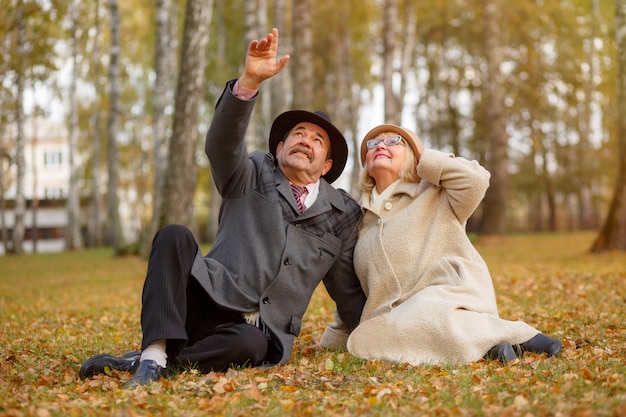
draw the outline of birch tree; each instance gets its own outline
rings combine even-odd
[[[108,175],[107,206],[109,226],[108,232],[115,255],[121,255],[124,249],[125,243],[123,234],[119,209],[118,186],[118,175],[120,166],[118,155],[117,137],[119,128],[119,106],[120,84],[119,67],[120,45],[120,20],[117,0],[109,0],[110,24],[110,35],[111,39],[108,77],[109,83],[109,116],[107,124],[107,170]]]
[[[16,105],[15,110],[16,132],[16,144],[15,159],[17,175],[16,178],[16,188],[14,226],[12,240],[12,252],[20,255],[23,251],[23,243],[25,232],[24,220],[26,207],[26,201],[24,191],[25,161],[24,152],[25,144],[23,103],[25,70],[25,50],[26,42],[25,25],[22,6],[18,5],[16,12],[17,52],[19,62],[16,74]]]
[[[103,244],[103,226],[102,222],[103,212],[103,205],[101,193],[101,186],[100,182],[102,174],[101,159],[101,125],[100,98],[98,97],[93,105],[92,115],[90,119],[91,137],[91,179],[89,211],[87,230],[87,242],[88,246],[99,246]],[[93,45],[91,49],[92,67],[90,74],[93,78],[93,83],[96,91],[104,91],[104,87],[101,84],[101,78],[102,66],[100,65],[101,51],[101,16],[100,12],[101,4],[101,0],[95,0],[95,19],[93,41]]]
[[[4,141],[4,131],[3,126],[0,125],[0,234],[2,237],[2,248],[6,251],[8,247],[8,231],[6,219],[6,207],[5,192],[6,188],[5,184],[8,183],[5,179],[9,176],[10,159],[8,154],[5,150]],[[5,160],[9,162],[9,163],[5,164]]]
[[[71,32],[71,50],[72,72],[70,83],[69,100],[70,98],[70,111],[68,135],[69,139],[68,157],[70,174],[69,179],[66,210],[67,216],[67,222],[65,234],[65,248],[71,250],[83,249],[80,219],[80,202],[78,186],[78,171],[76,159],[78,136],[78,108],[76,88],[78,80],[78,41],[77,37],[78,25],[78,17],[79,13],[77,0],[72,0],[70,4]]]
[[[316,79],[323,80],[324,88],[316,88],[315,102],[317,107],[328,112],[331,116],[334,124],[343,132],[352,154],[347,163],[344,176],[347,184],[340,184],[349,190],[356,199],[359,195],[358,178],[360,167],[359,149],[360,139],[358,129],[362,92],[370,86],[375,77],[371,72],[372,60],[375,56],[371,53],[381,35],[364,24],[379,14],[380,9],[378,5],[364,3],[358,0],[351,0],[338,3],[316,3],[314,21],[324,21],[326,25],[314,27]]]
[[[247,45],[253,40],[258,38],[259,36],[257,21],[257,13],[261,13],[259,10],[259,0],[248,0],[244,2],[243,10],[244,34],[244,44]],[[246,145],[249,152],[258,149],[263,146],[265,141],[259,133],[258,124],[259,126],[258,119],[259,119],[262,99],[267,94],[262,94],[257,99],[256,111],[251,116],[245,138]]]
[[[257,129],[257,136],[259,143],[258,149],[267,149],[267,142],[266,138],[273,119],[271,112],[272,108],[271,100],[273,99],[271,92],[271,84],[265,93],[260,96],[260,107],[258,112]],[[275,25],[270,25],[268,22],[268,0],[257,0],[258,6],[256,12],[256,30],[258,34],[257,37],[271,29]]]
[[[39,199],[37,194],[38,186],[39,174],[38,170],[39,168],[38,164],[33,163],[31,167],[32,181],[32,189],[33,191],[31,203],[31,229],[32,253],[38,253],[38,235]],[[31,119],[32,123],[31,154],[31,160],[35,161],[37,156],[38,138],[39,106],[35,104],[33,111],[33,115]]]
[[[314,62],[313,51],[312,5],[314,3],[310,0],[293,0],[293,16],[297,19],[297,23],[293,27],[293,53],[290,64],[291,73],[293,77],[294,90],[292,106],[296,109],[311,110],[316,110],[311,108],[314,94],[314,69],[311,63]]]
[[[11,160],[5,144],[6,129],[6,125],[10,119],[5,107],[10,100],[10,90],[5,85],[0,85],[0,236],[2,236],[2,248],[6,253],[9,241],[8,234],[8,230],[6,218],[6,204],[5,193],[9,184]],[[0,73],[7,74],[7,60],[0,60]],[[8,47],[7,38],[4,42],[0,43],[0,47]]]
[[[275,117],[281,113],[288,110],[290,106],[289,95],[291,80],[291,71],[283,71],[279,77],[274,77],[270,79],[271,99],[271,104],[270,117]],[[272,26],[276,27],[281,35],[287,34],[286,24],[288,17],[286,0],[274,0],[273,10],[274,12],[274,21]],[[282,50],[282,54],[289,54],[291,50],[291,46],[292,41],[290,36],[281,36],[280,41],[280,46]],[[260,32],[263,33],[270,28],[265,28]]]
[[[491,173],[490,186],[485,197],[480,229],[483,234],[503,234],[506,230],[506,211],[508,200],[508,144],[505,118],[503,77],[500,68],[503,56],[499,38],[501,36],[500,27],[501,11],[499,7],[501,3],[496,0],[482,0],[484,16],[483,20],[484,56],[487,70],[483,82],[484,105],[487,115],[486,131],[487,137],[487,154],[486,167]]]
[[[171,0],[156,0],[155,43],[155,77],[152,102],[153,106],[153,151],[154,179],[152,197],[152,216],[151,221],[142,239],[140,252],[143,257],[148,256],[151,246],[152,239],[158,228],[168,165],[168,142],[167,129],[170,124],[170,117],[165,113],[166,103],[172,89],[172,81],[175,75],[175,50],[172,36],[176,15],[172,6]]]
[[[626,0],[615,0],[615,32],[617,47],[618,80],[617,95],[617,116],[616,120],[618,140],[618,171],[613,198],[607,219],[592,247],[592,252],[599,252],[614,249],[626,251]]]
[[[171,138],[169,144],[168,173],[165,185],[163,204],[160,215],[159,228],[171,223],[185,224],[189,227],[194,227],[194,196],[197,177],[195,154],[198,142],[198,111],[205,87],[204,82],[204,73],[206,65],[207,46],[213,5],[213,1],[201,0],[189,0],[187,4],[185,19],[181,57],[175,102],[175,111]]]
[[[24,252],[26,202],[25,177],[27,170],[24,152],[27,139],[25,130],[26,108],[25,92],[28,88],[35,89],[39,83],[46,84],[57,69],[54,64],[57,56],[53,46],[59,41],[58,18],[64,16],[63,5],[55,0],[47,2],[25,1],[16,1],[6,2],[0,10],[0,75],[1,83],[0,109],[3,113],[0,122],[7,124],[0,127],[0,132],[7,134],[3,157],[9,162],[8,168],[10,175],[3,176],[4,185],[15,190],[15,199],[14,212],[15,216],[13,236],[8,238],[7,233],[3,233],[3,239],[7,239],[6,250],[18,254]],[[7,177],[14,183],[8,184]],[[3,192],[2,199],[6,197]]]
[[[397,0],[385,0],[383,7],[383,31],[382,36],[383,42],[382,65],[382,83],[384,91],[384,105],[385,123],[389,123],[398,125],[401,124],[401,107],[400,98],[395,94],[393,82],[394,80],[394,66],[396,54],[398,19],[398,11]]]
[[[413,60],[416,47],[416,15],[414,1],[384,0],[383,27],[382,82],[384,90],[384,109],[385,123],[401,125],[404,102],[406,91],[406,79]]]

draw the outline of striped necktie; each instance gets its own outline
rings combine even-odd
[[[300,213],[304,212],[305,206],[304,208],[303,198],[302,198],[307,191],[306,187],[296,186],[298,185],[291,184],[291,187],[295,197]]]

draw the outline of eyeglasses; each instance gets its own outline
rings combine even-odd
[[[388,146],[394,146],[398,144],[402,144],[402,136],[398,135],[394,135],[392,136],[388,136],[381,138],[376,138],[366,141],[366,147],[370,150],[375,149],[381,142]]]

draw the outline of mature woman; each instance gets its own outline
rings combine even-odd
[[[361,175],[363,219],[354,255],[355,269],[368,298],[358,327],[348,336],[347,347],[352,354],[364,358],[376,358],[413,364],[454,362],[466,363],[486,357],[507,362],[528,351],[555,355],[561,351],[561,341],[543,335],[525,322],[504,320],[498,314],[495,293],[488,267],[468,238],[465,230],[466,222],[482,200],[489,184],[490,173],[476,162],[431,149],[424,149],[416,134],[408,129],[393,125],[381,125],[367,133],[361,145],[361,161],[364,168]],[[326,330],[321,342],[323,346],[338,345],[346,335],[339,324]]]

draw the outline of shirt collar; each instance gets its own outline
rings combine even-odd
[[[320,181],[319,180],[318,181],[306,185],[305,188],[307,189],[308,193],[305,198],[304,203],[306,207],[311,207],[314,202],[316,201],[319,194]]]

